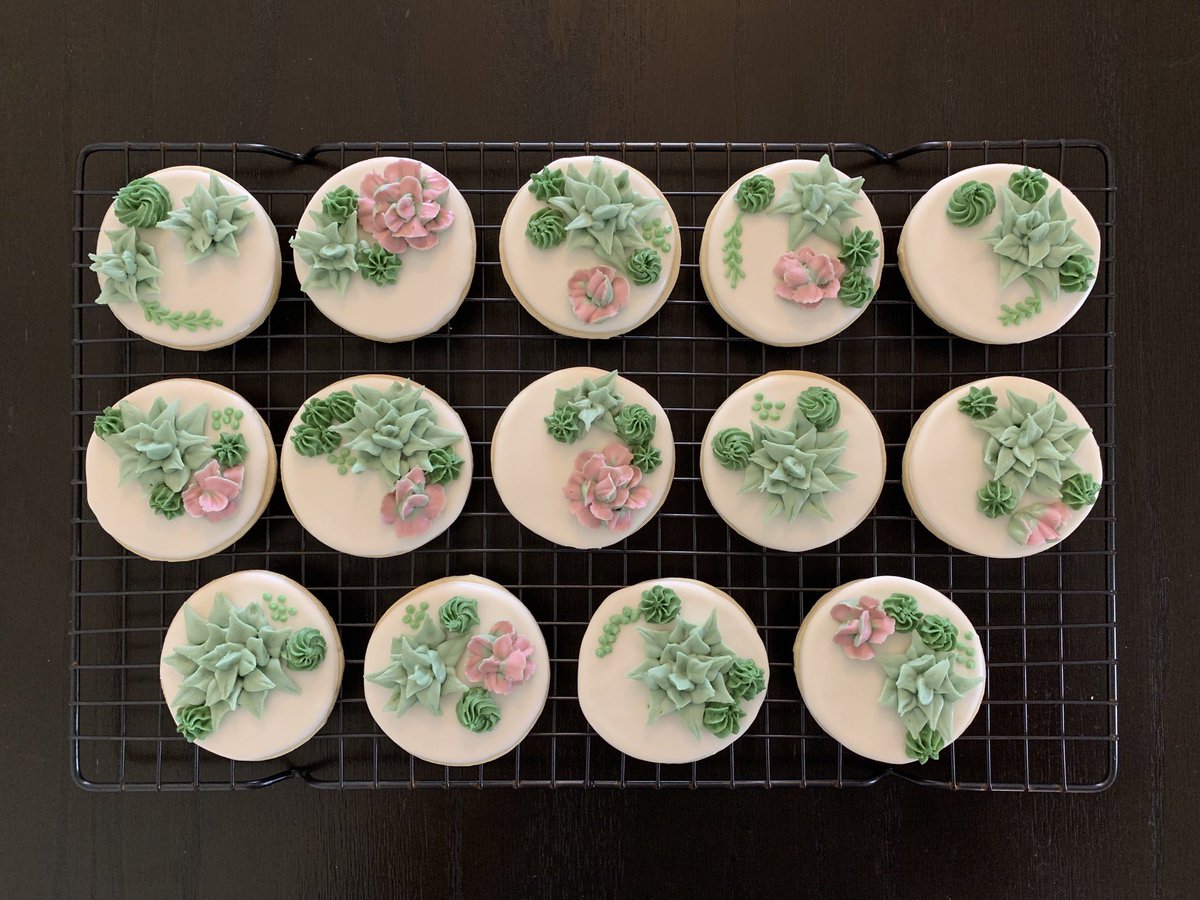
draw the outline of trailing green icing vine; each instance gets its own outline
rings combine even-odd
[[[746,277],[742,266],[743,258],[741,254],[741,238],[743,231],[741,220],[743,214],[740,209],[732,224],[723,234],[725,240],[722,249],[725,268],[725,275],[732,288],[736,288],[739,281]]]
[[[1042,303],[1040,297],[1035,295],[1017,303],[1015,307],[1005,304],[1001,305],[1002,313],[998,318],[1004,326],[1010,326],[1017,325],[1042,311]]]
[[[222,320],[215,318],[207,308],[199,312],[193,311],[183,312],[170,310],[157,301],[153,300],[138,301],[144,313],[145,319],[155,325],[165,325],[176,331],[181,328],[190,332],[194,332],[201,329],[206,330],[223,325]]]

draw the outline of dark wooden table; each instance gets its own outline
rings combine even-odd
[[[354,19],[337,5],[210,1],[174,15],[162,4],[16,4],[0,12],[3,155],[0,200],[8,235],[0,260],[8,318],[2,333],[3,425],[4,683],[0,690],[5,895],[15,897],[213,897],[248,890],[259,896],[671,896],[695,893],[743,896],[1195,896],[1200,867],[1191,839],[1200,777],[1194,741],[1197,656],[1191,627],[1199,582],[1196,470],[1200,257],[1194,237],[1200,178],[1189,154],[1197,142],[1197,11],[1187,0],[1158,4],[892,4],[663,2],[619,14],[573,0],[551,3],[374,5]],[[1120,773],[1114,787],[1098,795],[979,795],[919,789],[895,781],[857,790],[316,792],[294,781],[259,793],[89,795],[71,784],[67,760],[65,640],[69,552],[70,190],[74,155],[96,140],[258,140],[296,149],[333,139],[555,139],[864,140],[893,149],[923,140],[1062,136],[1098,138],[1113,147],[1118,169],[1118,268]]]

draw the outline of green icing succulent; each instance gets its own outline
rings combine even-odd
[[[561,170],[553,170],[545,167],[538,172],[533,173],[530,177],[529,191],[533,193],[538,201],[547,202],[556,197],[562,196],[565,192],[565,176]]]
[[[656,416],[643,406],[638,404],[629,404],[621,407],[614,417],[615,433],[630,447],[649,444],[655,435],[656,425]]]
[[[563,242],[566,238],[565,220],[562,211],[552,207],[544,207],[539,209],[530,216],[527,224],[525,233],[530,242],[540,249],[549,249]]]
[[[302,627],[288,638],[281,653],[281,658],[288,668],[298,671],[310,671],[316,668],[325,658],[327,651],[326,641],[318,629],[311,627]]]
[[[341,423],[349,420],[354,416],[355,408],[355,401],[353,396],[349,391],[339,390],[332,393],[325,398],[325,402],[334,423]]]
[[[1091,430],[1068,421],[1066,410],[1059,406],[1052,393],[1043,404],[1008,391],[1009,409],[999,409],[988,418],[972,423],[989,435],[984,451],[984,462],[992,474],[992,479],[1011,489],[1018,505],[1028,488],[1044,496],[1060,497],[1062,482],[1080,471],[1071,458]]]
[[[879,699],[880,704],[893,710],[899,715],[911,738],[918,739],[926,727],[939,735],[945,745],[953,738],[953,705],[983,679],[963,677],[954,672],[955,656],[954,651],[940,652],[927,647],[918,632],[913,634],[910,645],[903,654],[892,655],[876,654],[875,660],[885,672],[885,683]]]
[[[1070,509],[1078,510],[1093,505],[1097,500],[1101,486],[1091,474],[1080,472],[1064,480],[1061,493],[1063,500]]]
[[[861,270],[870,264],[878,255],[880,242],[872,232],[863,230],[855,226],[850,233],[842,236],[841,240],[839,258],[849,270]]]
[[[292,633],[290,629],[275,629],[264,621],[264,614],[256,603],[238,611],[224,594],[218,593],[207,619],[185,604],[184,617],[187,643],[178,647],[162,661],[185,676],[170,706],[176,710],[197,706],[207,706],[211,717],[211,730],[216,730],[225,715],[239,708],[246,708],[257,717],[261,717],[268,692],[277,689],[295,693],[300,690],[284,671],[282,661],[284,647]]]
[[[862,191],[863,178],[841,179],[831,165],[828,155],[823,155],[816,169],[808,172],[795,172],[790,175],[790,188],[781,194],[770,212],[789,215],[788,250],[795,250],[808,235],[813,233],[835,244],[840,244],[842,239],[842,227],[846,220],[860,216],[852,207]]]
[[[583,432],[583,426],[576,409],[571,406],[565,406],[554,409],[552,413],[543,419],[547,427],[548,434],[561,443],[572,443],[580,437]]]
[[[214,446],[213,455],[223,468],[235,467],[242,464],[248,451],[246,442],[242,434],[234,432],[223,432],[218,435]]]
[[[750,176],[741,182],[735,194],[735,203],[743,213],[757,213],[766,209],[771,203],[775,195],[775,188],[774,183],[770,177],[760,174]]]
[[[301,286],[302,290],[332,288],[343,294],[351,281],[351,276],[359,270],[357,258],[360,249],[366,249],[366,242],[358,240],[357,217],[352,217],[341,223],[329,218],[322,212],[314,211],[309,213],[318,230],[299,230],[288,240],[297,257],[310,266],[309,272]]]
[[[956,188],[947,204],[946,213],[950,223],[960,227],[970,227],[976,225],[993,212],[996,205],[995,190],[988,184],[970,179]]]
[[[626,271],[630,278],[635,284],[642,285],[651,284],[658,280],[661,273],[662,262],[660,253],[652,248],[642,248],[630,255],[626,265]]]
[[[93,430],[96,435],[103,438],[116,434],[124,429],[123,419],[119,411],[115,408],[110,406],[105,408],[95,419],[93,423]]]
[[[977,508],[990,518],[995,518],[1009,515],[1015,510],[1018,500],[1014,492],[1009,486],[997,481],[988,481],[977,493]]]
[[[661,203],[657,198],[643,196],[634,192],[630,186],[630,172],[624,168],[616,177],[598,156],[587,175],[581,174],[571,163],[565,169],[561,196],[548,197],[548,202],[563,214],[566,224],[568,248],[582,247],[590,249],[607,262],[620,269],[628,271],[627,261],[634,252],[649,245],[642,232],[640,225]]]
[[[957,643],[958,629],[949,619],[938,615],[924,615],[917,624],[915,631],[925,645],[929,649],[936,652],[949,652],[954,650]]]
[[[681,602],[679,596],[673,589],[660,585],[655,585],[643,592],[638,607],[643,617],[651,624],[665,624],[674,620],[679,613]]]
[[[355,257],[359,273],[363,278],[377,285],[382,286],[396,283],[403,264],[402,257],[379,244],[363,248],[361,241]]]
[[[151,228],[167,216],[170,209],[170,195],[166,188],[153,178],[144,177],[135,179],[120,189],[114,199],[114,211],[117,218],[123,225],[136,228]]]
[[[927,725],[916,735],[906,733],[905,744],[906,755],[921,764],[925,764],[931,760],[937,760],[941,751],[945,748],[946,742],[942,735]]]
[[[466,692],[468,688],[455,674],[455,669],[469,641],[469,635],[459,634],[449,637],[436,616],[425,616],[415,634],[394,638],[391,645],[390,664],[382,671],[366,675],[366,680],[391,690],[391,694],[382,708],[399,716],[418,703],[432,714],[441,715],[442,700],[445,695]]]
[[[1086,255],[1076,254],[1069,257],[1058,270],[1059,285],[1062,290],[1068,292],[1080,292],[1086,290],[1095,276],[1095,262]]]
[[[797,408],[788,429],[773,428],[753,423],[751,436],[754,451],[750,456],[741,492],[747,493],[756,491],[765,495],[768,502],[766,518],[784,514],[790,522],[803,512],[810,512],[826,519],[831,518],[825,503],[825,495],[837,491],[856,475],[835,464],[845,450],[849,435],[847,431],[819,431]]]
[[[476,600],[456,595],[439,607],[438,616],[444,631],[462,634],[467,632],[470,627],[480,624]]]
[[[357,216],[358,202],[359,197],[358,193],[348,186],[342,185],[326,193],[322,201],[322,212],[329,220],[341,224]]]
[[[313,398],[306,402],[300,416],[301,423],[323,429],[328,428],[333,424],[333,415],[327,400],[320,398]]]
[[[731,696],[738,700],[751,699],[765,690],[765,673],[753,660],[746,658],[738,658],[730,668],[726,676],[726,686]]]
[[[1008,188],[1002,187],[1000,191],[1001,220],[997,226],[983,238],[1000,259],[1000,287],[1004,289],[1023,277],[1038,296],[1056,299],[1060,288],[1059,270],[1072,257],[1077,255],[1090,256],[1094,252],[1072,228],[1074,221],[1067,218],[1060,191],[1032,202],[1023,199]]]
[[[826,431],[833,427],[840,419],[840,404],[835,394],[827,388],[820,386],[812,386],[803,390],[797,399],[797,407],[804,417],[821,431]]]
[[[296,451],[302,456],[313,457],[325,455],[340,446],[342,439],[340,435],[330,429],[312,425],[303,424],[293,429],[291,440]]]
[[[245,195],[231,195],[217,176],[211,173],[208,188],[198,184],[191,195],[183,199],[184,207],[170,212],[156,227],[180,235],[185,241],[184,251],[186,262],[191,263],[215,254],[227,257],[237,257],[239,253],[236,237],[243,232],[255,214],[239,206],[250,198]]]
[[[703,722],[704,728],[722,739],[740,732],[740,719],[746,714],[738,703],[709,703],[704,705]]]
[[[841,278],[838,297],[844,306],[855,308],[860,308],[871,300],[875,292],[873,281],[865,272],[857,270],[851,270]]]
[[[157,514],[161,515],[170,520],[182,515],[184,511],[181,493],[173,490],[165,484],[159,484],[152,488],[147,498],[149,507]]]
[[[160,396],[153,401],[149,410],[144,412],[126,400],[119,404],[124,429],[103,439],[116,452],[119,460],[119,479],[121,483],[135,478],[147,492],[163,483],[174,492],[182,491],[193,473],[213,456],[215,450],[204,433],[208,414],[207,405],[202,404],[186,413],[180,413],[181,400],[168,403]]]
[[[712,452],[722,466],[728,469],[738,471],[746,469],[749,464],[750,455],[754,452],[754,444],[751,435],[747,432],[738,428],[727,428],[718,432],[715,436],[712,443]]]
[[[594,379],[585,378],[578,386],[565,389],[555,389],[554,410],[569,409],[574,410],[584,434],[594,425],[598,424],[607,430],[616,433],[615,415],[623,405],[623,397],[616,392],[615,383],[618,373],[614,370]]]
[[[427,483],[445,485],[458,478],[460,474],[465,461],[451,448],[441,448],[429,451],[428,456]]]
[[[724,677],[737,659],[736,654],[724,644],[717,626],[715,611],[704,624],[691,624],[679,617],[670,631],[637,628],[645,644],[646,659],[629,673],[629,677],[641,682],[649,688],[648,724],[653,724],[665,714],[677,713],[695,737],[700,738],[707,704],[734,704],[734,699],[727,690]]]
[[[456,717],[463,727],[476,734],[492,731],[501,719],[500,708],[488,690],[477,685],[464,692],[456,704]]]
[[[632,464],[638,468],[644,475],[648,475],[658,468],[662,462],[660,450],[649,445],[641,445],[632,449]]]
[[[892,594],[882,602],[881,606],[884,612],[894,620],[896,633],[908,633],[913,631],[922,618],[922,614],[919,610],[916,598],[910,595],[898,592]]]
[[[981,388],[971,386],[967,395],[957,401],[958,410],[973,419],[985,419],[994,414],[998,407],[996,395],[987,387]]]
[[[151,294],[159,293],[158,279],[162,276],[155,248],[148,243],[137,239],[136,228],[127,228],[122,230],[105,232],[111,243],[111,249],[106,252],[89,254],[90,270],[98,274],[101,284],[101,292],[95,302],[104,305],[127,302],[142,302]]]
[[[1048,190],[1049,182],[1041,169],[1031,169],[1026,166],[1010,175],[1008,185],[1009,189],[1017,196],[1029,203],[1035,203],[1044,197]]]
[[[206,705],[192,705],[176,710],[177,720],[176,731],[190,743],[203,739],[212,733],[214,726],[212,712]]]
[[[352,389],[356,400],[354,417],[333,427],[332,431],[342,438],[344,446],[358,453],[351,471],[358,472],[377,470],[386,484],[393,484],[415,467],[430,471],[429,453],[435,450],[450,448],[464,436],[438,425],[432,405],[422,397],[423,389],[408,382],[394,382],[383,391],[357,384]]]

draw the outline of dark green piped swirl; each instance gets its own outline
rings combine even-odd
[[[1093,260],[1081,254],[1076,254],[1067,258],[1059,269],[1058,274],[1060,288],[1066,292],[1080,292],[1086,290],[1093,279],[1095,272]]]
[[[804,390],[797,398],[797,406],[806,419],[810,422],[820,431],[826,431],[836,425],[840,418],[840,404],[835,394],[829,389],[819,386],[813,386]]]
[[[330,427],[333,421],[332,413],[328,401],[320,398],[313,398],[306,403],[300,417],[302,423],[322,429]]]
[[[990,185],[974,180],[970,180],[960,185],[953,193],[946,206],[946,214],[952,224],[962,227],[969,227],[978,224],[995,209],[996,201],[994,189]]]
[[[929,649],[940,652],[947,652],[955,649],[958,633],[957,627],[947,618],[936,615],[924,615],[916,627],[916,632]]]
[[[534,212],[529,218],[525,233],[528,239],[539,249],[548,249],[558,245],[564,240],[566,236],[564,216],[557,208],[545,207]]]
[[[582,426],[576,410],[568,405],[556,409],[549,415],[544,418],[548,434],[557,441],[569,444],[578,439],[582,432]]]
[[[988,418],[997,411],[997,399],[989,387],[979,388],[971,385],[968,395],[958,400],[957,404],[959,411],[973,419],[980,420]]]
[[[340,390],[330,394],[325,400],[334,422],[339,424],[348,421],[355,416],[355,400],[351,392]]]
[[[748,466],[750,456],[753,451],[753,443],[750,434],[739,428],[726,428],[717,433],[712,442],[712,452],[722,466],[731,470],[743,470]]]
[[[365,249],[360,249],[356,254],[355,260],[361,276],[379,286],[394,284],[398,281],[399,274],[403,264],[402,258],[397,254],[380,245],[374,245]]]
[[[427,473],[427,481],[432,484],[447,484],[459,477],[464,461],[452,448],[437,448],[428,452],[429,469]]]
[[[223,468],[238,466],[243,462],[248,451],[248,447],[242,434],[233,432],[222,432],[214,444],[213,456]]]
[[[915,597],[907,594],[897,592],[892,594],[882,602],[881,606],[884,612],[894,620],[897,633],[907,633],[912,632],[922,618]]]
[[[753,660],[746,658],[739,658],[733,664],[725,677],[726,688],[731,696],[737,700],[754,698],[765,689],[765,675],[763,671]]]
[[[202,739],[212,732],[212,716],[209,707],[202,705],[182,707],[177,712],[178,717],[177,730],[189,743]]]
[[[565,187],[565,176],[561,171],[551,170],[547,167],[531,175],[528,189],[535,195],[536,199],[542,202],[547,202],[551,199],[563,195]]]
[[[96,417],[93,424],[94,433],[101,438],[107,437],[124,431],[123,417],[115,407],[106,407],[101,414]]]
[[[632,281],[639,285],[646,285],[655,282],[660,276],[662,264],[660,254],[656,250],[649,248],[643,248],[638,250],[630,256],[626,264],[626,271]]]
[[[874,286],[872,281],[862,270],[850,270],[841,279],[838,297],[843,305],[854,308],[860,308],[870,301],[874,294]]]
[[[917,736],[906,734],[905,747],[907,756],[921,764],[938,759],[941,751],[945,746],[945,741],[939,732],[926,725],[921,730]]]
[[[151,228],[167,217],[170,210],[170,196],[165,187],[154,179],[148,178],[139,178],[132,181],[118,191],[115,198],[114,211],[118,220],[124,225],[137,228]]]
[[[341,439],[340,435],[328,429],[315,426],[302,424],[293,430],[291,440],[297,452],[302,456],[313,457],[326,454],[340,445]]]
[[[456,717],[463,727],[476,734],[491,731],[499,723],[501,716],[499,707],[486,688],[476,686],[471,688],[461,695],[455,707]]]
[[[1066,505],[1075,510],[1092,505],[1096,502],[1101,486],[1090,473],[1077,473],[1064,481],[1062,487],[1062,498]]]
[[[148,497],[148,504],[155,513],[163,516],[169,520],[182,515],[183,509],[181,494],[174,491],[165,484],[159,484],[152,489]]]
[[[327,192],[322,201],[322,212],[328,217],[339,224],[343,224],[353,216],[356,216],[359,196],[352,188],[343,185],[331,191]]]
[[[679,613],[681,601],[676,592],[670,588],[660,585],[655,585],[643,592],[639,605],[639,610],[648,623],[655,624],[664,624],[674,620]]]
[[[1008,183],[1011,190],[1019,197],[1028,203],[1035,203],[1046,194],[1049,184],[1048,180],[1041,169],[1032,169],[1024,167],[1011,175]]]
[[[739,186],[735,194],[735,202],[741,211],[747,213],[756,213],[765,210],[770,204],[774,198],[775,188],[773,181],[768,177],[763,175],[753,175],[743,181]]]
[[[477,601],[471,598],[456,595],[441,605],[438,611],[439,620],[446,631],[464,635],[471,626],[480,624],[477,605]]]
[[[850,234],[843,235],[839,259],[851,270],[861,270],[867,266],[877,257],[880,243],[875,237],[872,232],[863,230],[855,226]]]
[[[649,445],[636,446],[632,451],[632,464],[638,468],[643,474],[648,475],[658,468],[662,462],[660,450]]]
[[[1001,481],[989,481],[977,492],[978,504],[978,509],[990,518],[995,518],[1008,515],[1015,510],[1018,500],[1012,489]]]
[[[656,426],[656,416],[643,406],[638,404],[629,404],[622,407],[614,418],[617,435],[630,447],[648,444],[654,437]]]
[[[327,650],[326,641],[317,628],[303,627],[289,637],[281,652],[281,659],[290,668],[297,671],[309,671],[314,669],[324,660]]]
[[[707,703],[704,708],[703,719],[703,726],[719,738],[724,738],[740,732],[740,720],[745,714],[738,703]]]

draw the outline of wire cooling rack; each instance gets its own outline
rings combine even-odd
[[[72,774],[92,790],[256,788],[295,776],[317,787],[670,786],[842,786],[871,784],[889,775],[944,788],[1095,792],[1113,783],[1117,767],[1114,489],[1114,171],[1108,149],[1090,140],[929,142],[892,154],[864,144],[594,143],[343,143],[319,145],[302,154],[248,144],[96,144],[80,152],[74,194],[74,458],[69,730]],[[364,371],[411,376],[451,401],[466,423],[478,466],[467,509],[447,533],[411,555],[385,560],[362,560],[331,551],[301,530],[278,490],[260,522],[230,550],[195,563],[161,564],[128,554],[101,530],[84,500],[83,455],[93,416],[128,392],[164,377],[195,376],[226,384],[263,411],[278,442],[297,406],[328,383]],[[1087,521],[1061,546],[1025,560],[987,560],[952,550],[914,521],[898,478],[904,441],[921,410],[949,388],[977,377],[1016,372],[1048,382],[1082,408],[1104,452],[1105,489]],[[893,261],[900,229],[914,202],[939,178],[983,162],[1018,162],[1042,168],[1071,187],[1101,224],[1102,250],[1093,295],[1063,331],[1023,346],[989,347],[946,335],[914,306]],[[989,666],[988,692],[975,723],[936,763],[892,769],[845,752],[807,716],[791,674],[791,644],[806,609],[837,584],[878,573],[911,576],[948,593],[977,625]],[[696,577],[729,591],[757,621],[771,660],[771,685],[761,715],[741,740],[712,758],[690,765],[660,766],[625,758],[589,730],[576,701],[576,659],[585,625],[602,598],[623,585],[666,576]],[[374,622],[402,593],[431,579],[468,572],[492,578],[517,592],[542,624],[553,656],[550,700],[531,734],[514,752],[480,767],[429,766],[398,749],[376,727],[363,702],[362,656]],[[348,661],[341,695],[329,722],[310,742],[281,760],[234,764],[198,750],[176,735],[158,687],[158,662],[165,629],[187,596],[214,577],[244,568],[268,568],[299,580],[324,601],[339,625]],[[232,347],[204,353],[167,350],[128,333],[106,309],[91,303],[99,289],[86,260],[111,197],[126,181],[165,166],[197,162],[229,173],[261,201],[277,225],[285,263],[280,300],[264,325]],[[878,297],[853,326],[831,341],[795,350],[767,347],[731,331],[706,302],[696,264],[703,222],[722,191],[740,175],[769,161],[827,153],[842,171],[861,176],[882,221],[887,261]],[[346,334],[323,317],[299,291],[286,243],[311,195],[332,172],[359,159],[385,154],[417,157],[446,174],[465,195],[477,222],[479,261],[467,301],[446,328],[414,342],[387,346]],[[886,436],[890,475],[873,515],[838,543],[801,555],[765,550],[738,537],[714,514],[698,478],[698,443],[712,411],[741,383],[772,369],[810,369],[836,378],[869,403]],[[488,476],[488,440],[500,414],[519,389],[551,370],[584,364],[618,369],[651,391],[667,411],[678,443],[675,482],[662,512],[643,529],[615,547],[589,552],[557,548],[519,526],[506,512]],[[503,280],[498,261],[498,223],[523,179],[554,157],[594,153],[618,157],[648,174],[664,191],[678,216],[684,267],[669,301],[654,319],[624,338],[589,342],[551,334],[522,310]]]

